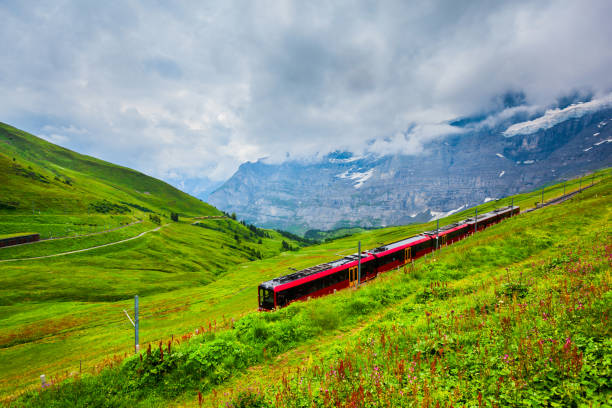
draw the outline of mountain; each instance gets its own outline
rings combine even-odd
[[[300,233],[313,229],[326,230],[353,226],[374,227],[423,221],[485,201],[524,191],[610,165],[612,158],[612,107],[587,103],[554,110],[536,118],[517,114],[492,126],[487,125],[484,117],[455,121],[458,133],[425,145],[425,154],[417,156],[398,155],[357,157],[345,152],[330,154],[323,161],[309,163],[294,161],[269,165],[263,161],[244,163],[226,183],[209,196],[209,202],[226,211],[235,212],[242,218],[262,226],[284,229]]]
[[[116,165],[60,147],[4,123],[0,123],[0,213],[43,210],[47,213],[85,213],[98,206],[105,200],[113,205],[131,208],[138,208],[166,213],[173,212],[194,215],[221,215],[220,211],[196,198],[185,193],[164,182],[131,169]]]

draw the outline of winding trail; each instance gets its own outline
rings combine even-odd
[[[112,232],[126,228],[143,222],[142,219],[134,222],[110,229],[91,233],[78,235],[59,237],[53,237],[41,239],[37,241],[32,242],[28,242],[4,247],[0,248],[1,249],[8,248],[12,248],[24,245],[28,245],[35,244],[48,241],[55,240],[73,239],[77,238],[93,236],[107,233]]]
[[[145,231],[141,233],[136,236],[121,240],[92,247],[76,250],[55,254],[36,257],[11,259],[1,260],[0,259],[0,263],[5,262],[10,262],[23,261],[43,259],[62,256],[77,253],[84,252],[96,249],[114,245],[126,242],[137,239],[149,233],[157,231],[171,223],[168,223],[161,226],[155,228],[151,230]]]

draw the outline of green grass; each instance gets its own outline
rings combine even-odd
[[[98,214],[50,215],[36,215],[19,213],[11,215],[0,215],[0,232],[9,234],[16,233],[26,230],[30,230],[40,234],[41,239],[89,234],[117,228],[139,220],[133,215],[108,215]]]
[[[45,241],[0,249],[0,261],[21,259],[15,262],[0,262],[0,396],[9,395],[35,383],[42,371],[51,376],[74,368],[80,360],[87,371],[112,353],[123,353],[131,342],[132,335],[122,309],[129,309],[134,295],[140,294],[143,304],[142,336],[151,339],[188,329],[195,319],[183,319],[177,313],[186,308],[205,307],[211,303],[193,297],[200,289],[215,282],[236,265],[280,254],[283,240],[296,249],[304,244],[276,232],[249,227],[231,219],[196,220],[190,217],[223,216],[222,212],[160,181],[140,173],[67,150],[0,123],[0,234],[6,235],[34,231]],[[83,252],[41,259],[27,259],[43,256],[51,256],[113,243],[129,239],[129,241]],[[170,222],[170,212],[179,212],[179,222]]]
[[[43,237],[68,237],[0,250],[0,259],[25,258],[77,250],[137,236],[158,226],[148,215],[159,214],[163,228],[124,243],[59,257],[0,263],[0,395],[8,400],[39,383],[40,374],[63,379],[83,368],[83,380],[38,397],[30,395],[19,404],[51,406],[79,405],[151,406],[182,402],[193,407],[195,387],[205,392],[209,401],[226,386],[256,383],[257,376],[275,388],[278,384],[274,365],[301,365],[292,353],[317,352],[315,357],[333,363],[333,351],[372,333],[379,337],[378,324],[394,321],[397,310],[415,310],[414,319],[403,322],[422,334],[423,322],[421,301],[446,301],[430,284],[440,280],[465,289],[463,302],[485,302],[493,289],[506,290],[500,276],[517,276],[519,264],[528,271],[569,246],[583,247],[602,241],[597,230],[609,225],[610,171],[597,173],[598,184],[564,204],[515,218],[442,251],[436,262],[420,261],[417,271],[408,279],[395,272],[357,292],[347,291],[323,299],[297,304],[276,313],[256,314],[256,286],[264,280],[353,253],[359,240],[366,249],[435,228],[435,222],[367,231],[319,245],[281,253],[282,240],[296,248],[304,243],[275,231],[259,231],[230,219],[195,220],[195,216],[222,215],[219,211],[151,177],[55,146],[4,124],[0,125],[0,234],[35,231]],[[135,293],[141,297],[141,345],[176,338],[182,344],[170,358],[177,366],[159,368],[153,357],[143,367],[133,360],[118,368],[108,369],[133,351],[133,330],[122,309],[131,310]],[[539,191],[515,196],[514,203],[524,209],[541,200]],[[210,353],[196,367],[185,365],[184,355]],[[479,213],[510,203],[510,198],[478,206]],[[562,193],[562,185],[546,188],[545,201]],[[443,219],[441,225],[472,215],[471,210]],[[197,330],[211,333],[184,341],[182,337]],[[156,380],[149,383],[141,375],[155,369]],[[169,212],[180,212],[180,222],[169,222]],[[566,185],[568,192],[579,187],[578,179]],[[219,359],[214,369],[202,371],[203,366]],[[214,342],[214,349],[202,345],[203,338]],[[272,398],[274,388],[264,390],[265,398]],[[592,276],[594,282],[602,282],[601,274]],[[244,369],[254,365],[252,376]],[[229,330],[233,323],[243,329]],[[609,228],[602,231],[609,241]],[[140,219],[142,223],[124,227]]]
[[[10,215],[15,213],[44,214],[84,214],[105,211],[104,200],[116,206],[127,207],[133,214],[142,214],[151,211],[168,216],[172,212],[193,216],[222,215],[217,209],[161,181],[133,170],[73,152],[45,141],[8,125],[0,123],[0,214]],[[105,207],[110,210],[121,211],[118,207]],[[143,211],[138,208],[148,209]]]
[[[436,318],[448,315],[450,310],[467,310],[503,301],[513,305],[512,293],[526,285],[530,302],[535,305],[563,281],[570,279],[571,268],[559,270],[558,275],[542,281],[551,262],[571,251],[598,267],[588,280],[609,286],[609,264],[596,249],[610,240],[610,177],[568,202],[514,218],[445,249],[438,256],[417,262],[417,270],[408,275],[393,272],[358,291],[343,291],[333,296],[299,303],[275,313],[256,313],[255,286],[263,280],[354,252],[358,239],[366,249],[434,227],[434,223],[369,231],[350,237],[257,261],[231,264],[227,259],[219,262],[218,268],[227,267],[223,278],[193,285],[207,268],[191,265],[192,259],[203,259],[208,249],[200,252],[188,240],[173,243],[190,231],[222,234],[213,228],[194,227],[187,222],[174,224],[120,250],[107,248],[86,256],[77,254],[70,260],[41,261],[49,271],[69,268],[71,276],[56,285],[49,279],[41,292],[54,294],[39,307],[24,293],[2,312],[1,343],[10,345],[1,350],[4,390],[15,390],[16,382],[30,377],[33,385],[42,371],[50,376],[78,370],[78,359],[85,361],[85,373],[98,372],[93,365],[112,353],[130,353],[133,333],[121,310],[131,308],[133,293],[141,294],[141,343],[145,346],[163,339],[167,357],[162,364],[158,350],[141,364],[132,358],[122,365],[57,389],[20,401],[31,406],[62,406],[78,400],[80,404],[119,406],[165,406],[171,402],[193,406],[196,387],[205,392],[205,400],[224,404],[223,392],[231,388],[240,390],[252,385],[260,388],[269,403],[285,385],[278,370],[301,366],[311,352],[319,371],[308,371],[310,385],[327,384],[317,373],[337,363],[346,348],[349,357],[364,346],[363,339],[374,339],[371,350],[381,350],[380,335],[392,336],[394,324],[400,330],[392,343],[405,348],[412,344],[419,349],[443,342],[459,341],[465,347],[479,337],[498,353],[504,343],[503,336],[477,337],[472,329],[468,334],[452,334],[451,340],[440,337],[453,327],[439,331],[426,317],[426,311]],[[431,400],[443,400],[456,385],[457,375],[441,378],[438,389],[428,382]],[[149,271],[146,265],[162,263],[170,251],[169,271],[178,259],[186,263],[178,276]],[[468,376],[465,400],[478,407],[473,390],[484,384]],[[83,288],[66,288],[87,276],[96,289],[89,300]],[[13,273],[24,276],[39,276],[41,268],[23,263]],[[207,332],[210,324],[216,334],[199,335],[186,342],[179,337],[202,327]],[[584,381],[594,381],[608,369],[595,364],[593,374],[585,373]],[[353,360],[352,364],[371,371],[377,360]],[[300,389],[290,388],[297,402],[313,398]],[[168,356],[166,343],[173,333],[180,342]],[[504,401],[500,395],[484,393],[486,401]],[[210,245],[226,245],[217,241],[228,235],[210,236]],[[103,272],[114,265],[124,268],[125,273]],[[511,383],[504,382],[504,391],[513,399]],[[604,305],[592,312],[598,317],[610,307]],[[518,347],[521,337],[517,335],[507,347]],[[457,357],[447,362],[450,371],[461,359]],[[569,386],[564,377],[550,386]],[[578,321],[579,328],[587,328],[593,321]],[[609,353],[609,343],[593,343]],[[219,331],[220,327],[230,327],[233,321],[237,329]],[[422,386],[416,393],[422,401],[425,392]],[[394,395],[385,384],[386,399]],[[574,258],[559,265],[574,266]],[[243,398],[238,391],[226,398]],[[488,203],[478,210],[483,212],[495,203]],[[432,354],[427,356],[427,368],[432,362]],[[516,331],[526,330],[518,321]],[[605,332],[607,327],[600,324],[596,329]],[[409,349],[407,356],[413,356],[417,349]],[[591,391],[601,394],[601,389],[594,386]],[[319,401],[325,404],[324,395],[318,394]],[[483,368],[498,369],[497,363]],[[533,199],[526,194],[522,201]],[[78,268],[86,269],[80,276]],[[104,298],[109,294],[117,299]]]
[[[17,237],[29,235],[35,234],[32,232],[22,232],[20,233],[4,234],[0,234],[0,239],[3,239]]]

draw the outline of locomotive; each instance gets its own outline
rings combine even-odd
[[[508,206],[485,213],[440,228],[434,231],[429,231],[369,250],[364,251],[360,254],[354,254],[346,256],[340,259],[314,266],[261,283],[258,288],[258,302],[260,311],[271,310],[286,306],[292,302],[326,295],[348,287],[352,287],[375,278],[378,274],[404,265],[435,250],[439,246],[451,244],[506,218],[519,214],[520,210],[519,206]],[[361,273],[357,272],[361,262]]]

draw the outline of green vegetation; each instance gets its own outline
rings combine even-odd
[[[265,280],[355,252],[358,240],[367,249],[433,228],[435,223],[371,230],[315,246],[284,232],[264,230],[229,218],[195,219],[223,213],[149,176],[63,149],[5,125],[0,125],[0,234],[34,231],[57,239],[0,250],[0,389],[3,401],[19,406],[194,406],[199,400],[211,406],[312,406],[377,406],[379,401],[389,401],[389,405],[456,406],[586,405],[603,406],[610,391],[610,276],[610,172],[596,174],[599,183],[565,203],[516,217],[416,262],[413,268],[388,273],[358,290],[298,303],[273,313],[256,313],[256,286]],[[134,294],[140,297],[141,356],[133,356],[133,328],[122,311],[132,309]],[[524,210],[540,200],[540,191],[513,197]],[[1,260],[59,254],[84,248],[88,251],[49,258],[6,262]],[[478,206],[479,213],[510,203],[510,198]],[[545,190],[545,201],[562,193],[562,184]],[[442,225],[474,214],[471,209],[442,220]],[[41,373],[55,385],[39,394]],[[567,192],[578,189],[578,179],[566,185]],[[176,222],[169,222],[171,213],[180,214]]]
[[[362,228],[358,227],[352,228],[341,228],[328,231],[324,231],[315,229],[313,230],[309,230],[304,234],[304,238],[316,241],[324,242],[328,242],[336,239],[349,237],[349,236],[366,231],[367,229]]]
[[[21,233],[4,234],[0,234],[0,239],[12,238],[17,237],[35,234],[36,233],[30,232],[23,232]]]
[[[85,214],[95,212],[104,214],[113,213],[127,213],[132,209],[135,215],[145,212],[169,213],[176,212],[188,216],[221,215],[219,210],[163,182],[133,170],[76,153],[45,141],[8,125],[0,123],[0,215],[25,214]]]
[[[124,353],[132,335],[122,309],[127,309],[134,294],[139,294],[147,309],[141,324],[142,340],[186,331],[202,318],[199,311],[184,319],[180,311],[192,308],[203,309],[214,304],[195,296],[200,289],[215,282],[230,269],[250,260],[269,257],[280,253],[283,236],[274,231],[258,231],[260,236],[255,240],[251,231],[236,221],[217,218],[195,221],[192,217],[220,217],[222,212],[160,181],[131,170],[72,152],[0,123],[0,201],[6,205],[0,206],[0,235],[22,234],[24,230],[39,233],[44,241],[0,249],[0,394],[3,399],[35,383],[42,372],[51,377],[79,365],[86,370],[103,363],[110,353]],[[236,232],[249,238],[237,243],[234,237]],[[171,224],[169,216],[173,213],[182,216]],[[300,243],[289,241],[292,246],[298,247]]]
[[[274,313],[247,313],[255,307],[254,289],[258,282],[278,275],[290,267],[297,269],[340,256],[342,250],[353,251],[357,239],[367,248],[428,228],[433,224],[370,231],[351,237],[230,268],[223,278],[200,288],[157,293],[140,301],[143,313],[155,309],[158,301],[166,301],[166,308],[174,310],[143,324],[143,348],[140,356],[110,359],[93,374],[77,375],[44,392],[24,395],[18,403],[27,406],[165,406],[172,402],[192,406],[198,402],[197,390],[203,394],[202,401],[211,406],[311,406],[380,406],[440,405],[469,406],[582,405],[605,406],[610,390],[607,381],[612,371],[609,317],[610,309],[610,216],[609,195],[612,182],[609,177],[563,204],[510,219],[415,263],[414,267],[389,273],[356,291],[342,291],[333,296],[297,303]],[[190,329],[180,332],[166,320],[180,319],[190,321]],[[118,302],[116,308],[127,308],[130,302]],[[125,350],[129,350],[129,336],[124,336]]]

